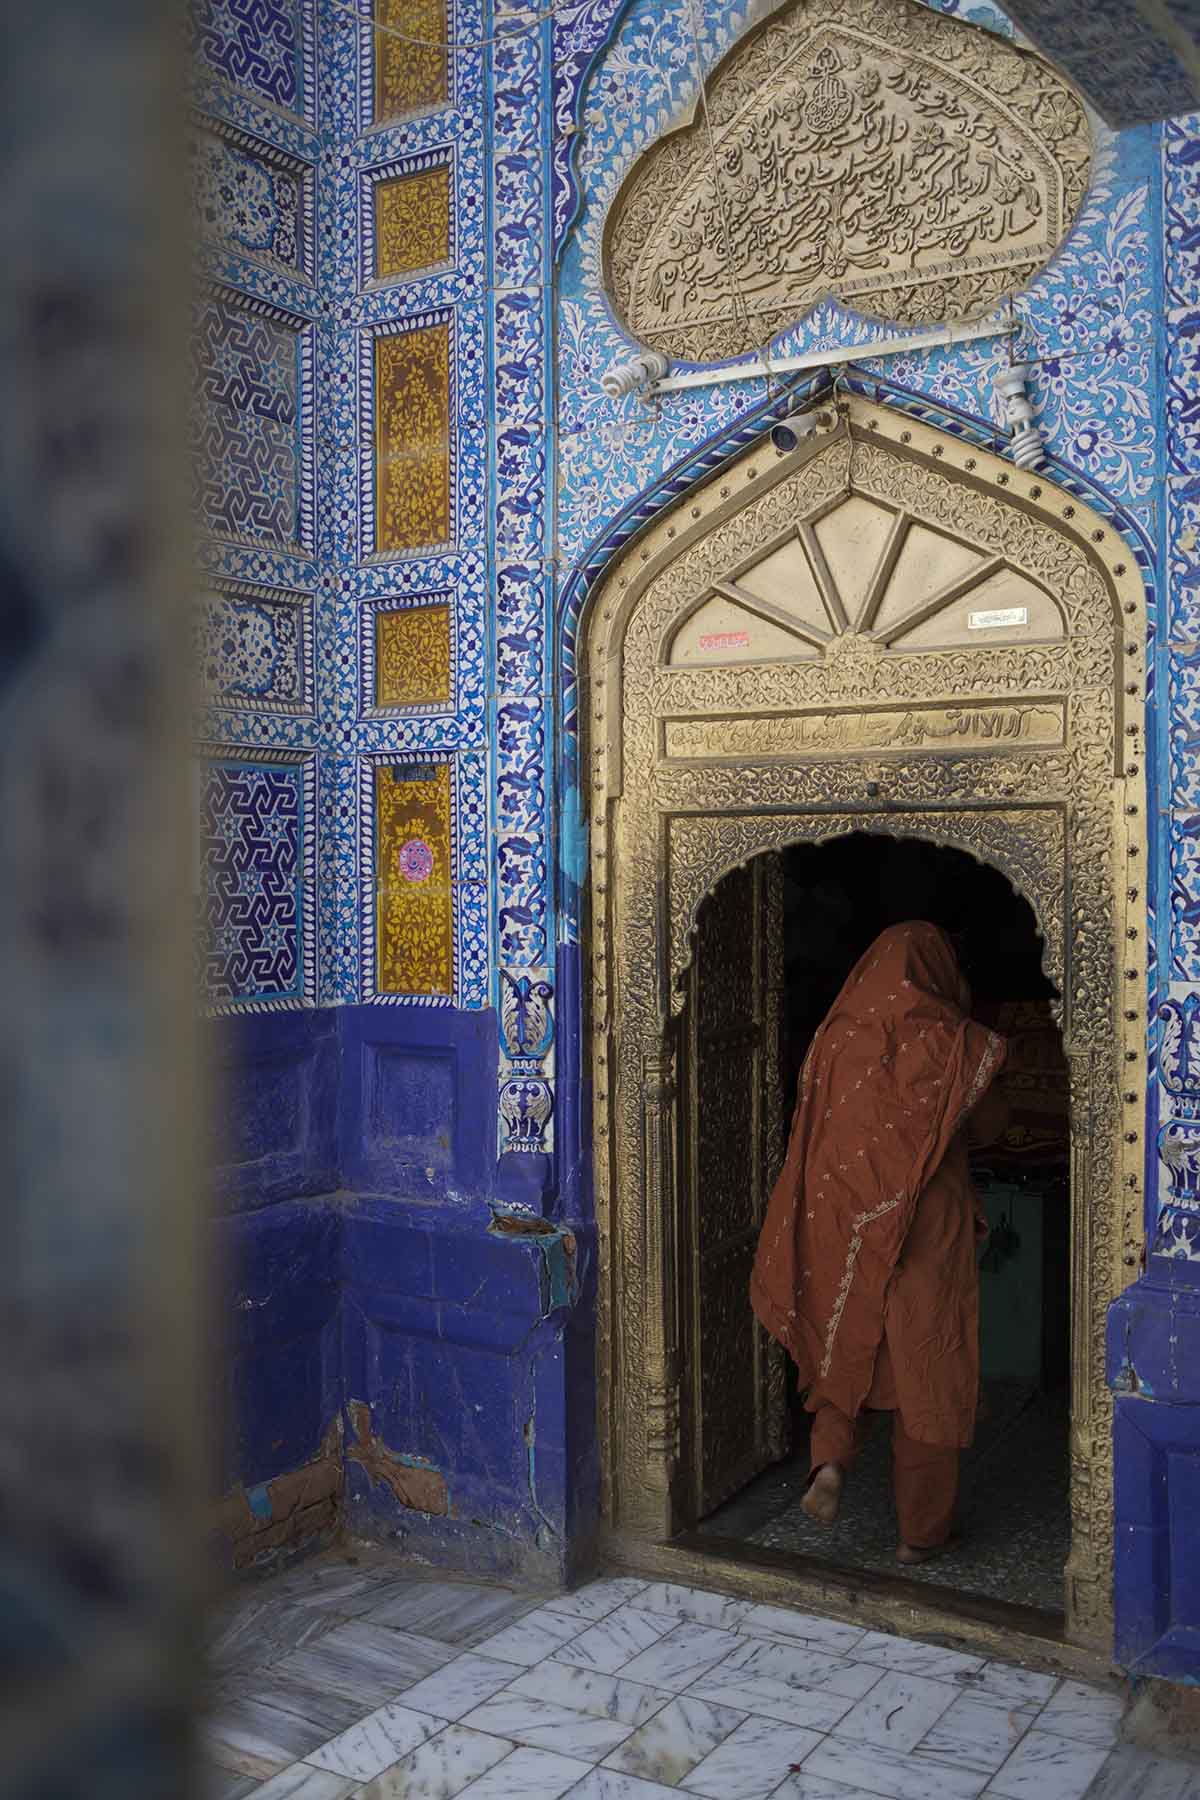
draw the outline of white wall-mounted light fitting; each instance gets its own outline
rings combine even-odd
[[[601,386],[605,394],[614,400],[644,389],[666,376],[669,366],[668,358],[658,351],[644,350],[626,361],[615,364],[602,376]]]
[[[1026,362],[1013,362],[1001,370],[994,380],[993,387],[1003,410],[1003,419],[1012,432],[1009,449],[1012,458],[1021,469],[1035,470],[1041,466],[1045,453],[1041,431],[1035,421],[1034,407],[1025,388],[1030,368]]]

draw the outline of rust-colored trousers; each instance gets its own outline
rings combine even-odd
[[[831,1461],[848,1470],[870,1431],[877,1411],[893,1410],[893,1488],[901,1542],[916,1548],[934,1548],[946,1542],[951,1532],[957,1497],[960,1453],[957,1447],[931,1445],[914,1440],[905,1432],[899,1410],[895,1410],[895,1392],[887,1343],[881,1347],[868,1404],[870,1409],[853,1419],[828,1402],[814,1410],[811,1443],[811,1465],[814,1470]]]

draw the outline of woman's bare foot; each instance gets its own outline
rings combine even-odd
[[[944,1555],[957,1546],[958,1538],[952,1537],[944,1543],[936,1546],[915,1546],[901,1542],[896,1551],[896,1561],[904,1566],[916,1566]]]
[[[806,1516],[816,1522],[827,1525],[833,1524],[837,1520],[844,1481],[844,1471],[837,1463],[826,1463],[815,1472],[801,1501],[801,1507]]]

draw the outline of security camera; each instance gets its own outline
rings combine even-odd
[[[778,424],[771,429],[770,436],[773,445],[779,454],[788,454],[796,449],[800,440],[812,434],[818,422],[818,415],[814,412],[801,412],[792,416],[787,423]]]

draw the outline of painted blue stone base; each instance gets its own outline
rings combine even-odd
[[[227,1155],[213,1182],[222,1369],[219,1492],[261,1484],[308,1461],[340,1413],[348,1451],[356,1444],[352,1402],[369,1406],[371,1435],[394,1457],[445,1480],[447,1515],[416,1512],[348,1455],[343,1523],[349,1534],[394,1543],[432,1563],[560,1581],[591,1546],[597,1514],[593,1316],[595,1261],[592,1225],[563,1218],[547,1157],[495,1157],[496,1022],[491,1014],[364,1006],[223,1020],[212,1027]],[[587,1195],[576,1169],[571,1185],[576,1204]]]
[[[211,1021],[207,1027],[210,1115],[214,1124],[210,1184],[213,1211],[236,1212],[330,1191],[337,1186],[336,1131],[339,1052],[336,1013],[326,1010],[255,1014]]]
[[[1200,1288],[1195,1267],[1152,1260],[1147,1274],[1112,1305],[1108,1326],[1108,1381],[1115,1394],[1115,1656],[1133,1674],[1194,1682],[1200,1663],[1200,1563],[1195,1550],[1196,1519],[1200,1516]]]
[[[391,1450],[441,1472],[449,1490],[450,1516],[440,1519],[406,1512],[383,1483],[370,1484],[357,1464],[349,1463],[345,1526],[352,1533],[393,1539],[430,1558],[494,1570],[543,1563],[547,1574],[561,1575],[566,1565],[568,1470],[566,1418],[572,1344],[564,1340],[564,1324],[576,1297],[574,1235],[512,1236],[465,1215],[453,1220],[432,1208],[372,1196],[350,1202],[342,1213],[343,1375],[346,1402],[367,1401],[374,1429]]]
[[[337,1262],[341,1215],[325,1201],[300,1201],[275,1205],[216,1223],[215,1260],[222,1328],[216,1360],[223,1374],[219,1405],[221,1449],[218,1464],[218,1492],[225,1493],[239,1482],[249,1489],[302,1465],[313,1456],[341,1404],[340,1283]]]

